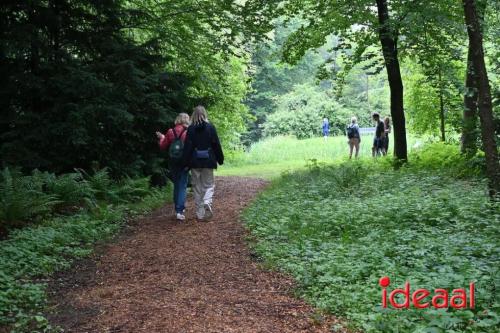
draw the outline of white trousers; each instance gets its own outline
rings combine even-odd
[[[204,204],[212,205],[213,196],[215,188],[214,179],[214,170],[207,168],[197,168],[191,169],[192,185],[196,209],[196,213],[197,217],[201,219],[204,218],[205,212]]]

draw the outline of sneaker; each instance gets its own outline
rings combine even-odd
[[[176,219],[180,221],[184,221],[186,219],[184,214],[180,213],[177,213],[176,215]]]
[[[213,212],[212,208],[210,204],[205,204],[204,206],[205,210],[205,214],[204,218],[209,219],[211,219],[213,216]]]
[[[196,213],[196,218],[201,221],[202,220],[204,220],[205,216],[205,210],[204,206],[199,206],[198,208],[197,206]]]

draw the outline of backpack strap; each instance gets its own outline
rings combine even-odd
[[[182,138],[182,136],[186,130],[186,129],[184,126],[183,129],[179,135],[177,135],[177,133],[175,129],[175,127],[170,129],[172,130],[174,136],[174,140],[179,139],[177,138]]]

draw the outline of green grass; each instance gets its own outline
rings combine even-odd
[[[412,157],[416,162],[398,171],[388,168],[389,164],[366,161],[343,163],[325,167],[312,163],[307,170],[286,175],[276,180],[244,214],[244,219],[255,240],[254,249],[270,266],[292,274],[299,284],[297,294],[318,307],[345,318],[351,326],[369,332],[399,333],[412,332],[444,333],[465,332],[498,332],[500,303],[500,280],[499,275],[500,249],[498,236],[500,232],[500,204],[490,202],[486,194],[485,181],[453,168],[456,164],[462,168],[471,166],[463,162],[456,147],[442,144],[431,147]],[[378,285],[378,279],[386,275],[392,279],[391,288],[402,287],[405,281],[410,281],[412,288],[444,288],[450,290],[468,286],[470,281],[476,281],[476,308],[463,310],[397,310],[381,308],[381,289]],[[477,174],[477,169],[471,168],[471,174]]]
[[[309,162],[313,159],[320,163],[336,163],[342,161],[347,160],[349,151],[346,137],[342,136],[331,137],[325,142],[323,138],[315,138],[300,140],[293,137],[284,137],[280,136],[266,139],[251,146],[248,152],[237,154],[218,170],[217,174],[223,176],[247,176],[271,179],[277,178],[281,173],[304,169]],[[373,138],[370,134],[362,137],[360,155],[360,159],[371,159],[371,149]],[[417,141],[422,142],[423,138],[419,140],[412,136],[408,136],[408,147],[413,147]],[[391,136],[391,148],[394,139]]]
[[[277,162],[269,164],[252,164],[233,166],[234,165],[220,167],[216,172],[216,175],[223,176],[240,176],[260,178],[267,179],[274,179],[280,176],[284,173],[289,172],[305,169],[307,161],[303,160],[293,161]]]

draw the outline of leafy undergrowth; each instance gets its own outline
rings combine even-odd
[[[112,182],[104,170],[92,176],[84,175],[65,175],[55,179],[49,174],[36,173],[32,176],[12,176],[7,170],[3,174],[4,185],[3,191],[11,196],[3,199],[2,217],[9,217],[3,221],[18,221],[31,219],[31,225],[20,229],[12,229],[7,240],[0,241],[0,332],[50,332],[54,331],[42,313],[46,305],[46,280],[52,273],[69,267],[74,259],[90,255],[94,243],[107,239],[116,233],[129,217],[147,212],[165,203],[168,191],[150,188],[147,178],[141,179],[126,179],[118,183]],[[57,213],[55,207],[62,204],[78,205],[78,210],[69,215]],[[10,189],[16,183],[18,191],[33,198],[40,198],[31,204],[14,190]],[[24,214],[22,207],[33,207],[39,204],[45,209],[32,209]],[[37,186],[34,177],[43,178],[43,186]]]
[[[149,178],[124,178],[119,181],[114,181],[110,176],[107,169],[101,169],[89,174],[82,170],[57,176],[51,173],[35,170],[29,175],[23,175],[18,171],[5,168],[0,171],[0,233],[6,233],[12,229],[34,224],[45,218],[56,215],[70,215],[88,209],[93,209],[102,204],[119,204],[133,202],[141,199],[149,193],[150,189]]]
[[[353,326],[367,332],[492,332],[498,329],[500,304],[499,295],[500,282],[499,271],[500,249],[498,236],[500,232],[500,206],[488,200],[484,181],[477,178],[458,179],[417,164],[395,171],[388,168],[386,163],[353,162],[327,167],[312,164],[309,171],[285,175],[264,192],[244,214],[245,220],[256,240],[255,250],[269,265],[292,274],[299,283],[298,294],[317,306],[347,319]],[[474,309],[381,309],[381,288],[377,283],[382,276],[389,276],[392,282],[389,289],[402,288],[406,280],[410,282],[412,291],[418,288],[444,288],[448,290],[467,287],[471,281],[476,281],[476,305]]]

